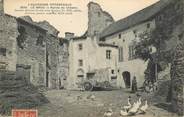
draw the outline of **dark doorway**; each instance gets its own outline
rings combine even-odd
[[[125,86],[126,88],[130,88],[131,84],[130,72],[126,71],[122,73],[123,78],[124,80]]]
[[[46,72],[46,87],[49,87],[49,72]]]

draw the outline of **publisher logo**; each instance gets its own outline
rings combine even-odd
[[[37,110],[29,109],[13,109],[12,112],[12,117],[38,117],[38,115]]]

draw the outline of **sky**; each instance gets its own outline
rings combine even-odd
[[[53,3],[68,4],[72,4],[72,7],[77,7],[81,11],[79,12],[75,12],[74,11],[72,15],[65,14],[55,15],[36,15],[34,14],[30,15],[34,21],[41,21],[46,20],[58,30],[60,31],[60,32],[59,36],[64,37],[64,33],[67,32],[71,32],[75,33],[76,37],[81,35],[87,30],[88,18],[88,11],[87,4],[91,1],[98,3],[102,8],[105,12],[106,11],[111,14],[115,21],[126,17],[152,4],[160,0],[4,0],[4,5],[5,13],[10,14],[10,15],[20,17],[18,16],[23,16],[28,15],[23,12],[17,11],[15,10],[20,8],[20,6],[26,6],[31,3]]]

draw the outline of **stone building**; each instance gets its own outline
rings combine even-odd
[[[62,56],[65,56],[65,59],[69,59],[67,58],[69,57],[62,53],[67,53],[66,42],[61,42],[59,37],[58,36],[59,31],[54,27],[47,22],[48,21],[39,22],[35,22],[29,17],[22,17],[17,19],[19,26],[19,34],[20,32],[19,38],[23,38],[22,42],[20,45],[18,42],[18,60],[17,64],[28,65],[30,65],[30,82],[37,86],[45,86],[51,89],[59,89],[61,84],[61,79],[67,79],[62,77],[66,77],[65,73],[59,71],[67,69],[66,70],[66,75],[68,70],[67,64],[69,63],[65,60],[64,62],[60,60]],[[60,67],[63,63],[66,67]],[[24,31],[20,30],[24,28]]]
[[[46,79],[45,84],[46,82],[46,87],[48,87],[52,89],[56,89],[57,88],[58,90],[59,86],[58,77],[59,75],[57,71],[58,71],[59,67],[58,68],[59,58],[59,51],[58,53],[60,46],[58,35],[59,31],[54,27],[47,22],[48,21],[44,21],[42,22],[38,22],[38,25],[44,29],[47,30],[46,41]]]
[[[21,17],[17,18],[3,13],[2,2],[0,2],[1,9],[0,24],[2,28],[0,32],[0,59],[0,70],[7,71],[13,71],[19,77],[23,77],[29,82],[36,86],[41,87],[39,86],[47,87],[51,89],[57,89],[61,87],[61,85],[64,81],[60,79],[65,79],[68,75],[68,40],[62,39],[62,42],[58,35],[59,31],[51,25],[46,21],[39,22],[35,22],[28,16]]]
[[[88,25],[88,29],[85,34],[79,37],[75,37],[74,34],[70,33],[65,34],[69,37],[69,76],[67,81],[68,83],[68,89],[77,89],[79,88],[81,83],[88,79],[96,79],[104,81],[109,81],[115,86],[116,86],[117,72],[116,66],[117,60],[116,56],[118,55],[117,46],[110,44],[106,44],[98,41],[99,34],[100,32],[114,21],[111,15],[101,9],[101,7],[96,3],[90,2],[88,5],[88,16],[89,20]]]
[[[17,43],[16,38],[18,37],[18,33],[19,34],[17,29],[18,25],[15,17],[14,17],[7,15],[3,14],[1,15],[0,16],[0,28],[1,26],[0,33],[0,70],[11,71],[16,71],[17,55]]]
[[[140,35],[146,32],[151,33],[152,30],[155,29],[155,21],[153,17],[159,11],[162,6],[163,5],[157,3],[155,4],[150,6],[146,8],[118,21],[112,24],[108,27],[102,32],[100,37],[100,41],[111,44],[118,45],[119,49],[118,60],[118,82],[118,86],[121,87],[127,88],[131,87],[131,81],[134,76],[137,78],[138,86],[139,87],[141,87],[144,81],[144,71],[146,70],[148,61],[146,62],[136,57],[135,52],[135,48],[136,44],[141,40]]]
[[[183,75],[183,61],[184,51],[183,47],[184,39],[183,35],[184,33],[184,6],[184,1],[182,0],[178,0],[172,1],[174,0],[168,0],[167,3],[166,7],[159,12],[156,16],[155,18],[156,26],[156,30],[158,30],[161,32],[157,34],[162,36],[160,36],[159,41],[160,39],[162,43],[163,44],[158,46],[159,50],[160,58],[159,62],[163,62],[167,64],[171,63],[170,75],[171,77],[171,91],[172,89],[171,99],[172,107],[173,111],[177,113],[182,116],[184,111],[183,102],[184,104],[183,93],[184,84]]]
[[[131,85],[131,80],[133,76],[137,76],[138,86],[142,86],[143,83],[145,78],[144,77],[144,71],[145,71],[147,67],[147,63],[140,59],[135,56],[135,46],[142,38],[139,36],[145,33],[151,34],[153,30],[158,30],[158,27],[162,27],[167,30],[162,31],[164,32],[168,32],[170,28],[170,26],[173,26],[168,22],[173,22],[177,23],[180,19],[176,17],[172,17],[172,16],[176,16],[177,13],[173,14],[168,10],[169,11],[164,10],[169,7],[172,0],[162,0],[158,2],[135,13],[114,23],[110,25],[105,29],[104,29],[100,35],[100,41],[104,41],[106,43],[117,45],[119,46],[119,60],[118,64],[119,74],[119,86],[122,87],[130,87]],[[181,7],[182,6],[178,5],[174,8],[180,9]],[[167,15],[162,16],[162,12],[167,12]],[[163,22],[162,23],[166,25],[162,25],[159,23],[161,18]],[[143,39],[147,39],[150,38],[146,35]],[[151,49],[154,49],[155,51],[159,48],[155,47]],[[166,45],[172,45],[175,43],[170,42],[171,43]],[[160,46],[165,47],[162,42]],[[177,21],[173,20],[177,19]],[[169,47],[173,48],[172,46]],[[165,43],[169,43],[169,41],[168,42]],[[177,40],[172,40],[175,41]],[[157,73],[156,71],[155,74]]]
[[[116,57],[118,53],[117,46],[109,44],[102,43],[98,43],[96,37],[92,38],[86,36],[83,36],[79,37],[75,37],[70,39],[69,46],[69,64],[70,62],[69,68],[70,68],[68,81],[69,85],[69,88],[79,89],[77,88],[81,86],[79,85],[86,80],[91,79],[98,79],[103,78],[100,80],[110,81],[115,87],[116,85],[117,73],[116,62],[117,64],[117,59]],[[100,71],[102,72],[97,72]]]
[[[46,78],[45,80],[46,74],[46,37],[47,31],[35,24],[30,17],[23,17],[21,18],[17,18],[19,35],[17,38],[17,64],[22,65],[30,65],[30,82],[32,83],[36,86],[45,86],[46,82]]]
[[[2,4],[1,5],[2,0],[0,2],[0,28],[1,26],[0,33],[0,93],[0,99],[1,105],[0,110],[0,114],[11,114],[12,109],[17,108],[25,108],[29,109],[30,108],[34,108],[46,103],[48,103],[48,101],[34,86],[30,84],[29,78],[30,71],[30,67],[29,65],[17,64],[19,60],[18,59],[18,54],[17,39],[20,35],[18,28],[19,25],[17,21],[16,17],[11,16],[3,13],[1,8]]]

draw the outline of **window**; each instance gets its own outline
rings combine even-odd
[[[36,45],[40,45],[43,46],[43,36],[39,35],[37,39]]]
[[[79,66],[83,66],[83,60],[80,59],[79,62]]]
[[[111,50],[106,50],[106,59],[111,59]]]
[[[121,39],[121,34],[120,35],[119,33],[118,38]]]
[[[111,70],[111,73],[114,74],[114,70]]]
[[[123,47],[120,47],[119,50],[119,62],[122,62],[123,60]]]
[[[78,45],[79,50],[82,50],[83,49],[83,45],[81,44]]]
[[[0,48],[0,55],[5,56],[6,56],[6,48]]]
[[[129,60],[135,59],[135,50],[133,45],[129,46]]]
[[[150,23],[148,23],[147,26],[147,28],[150,28]]]

